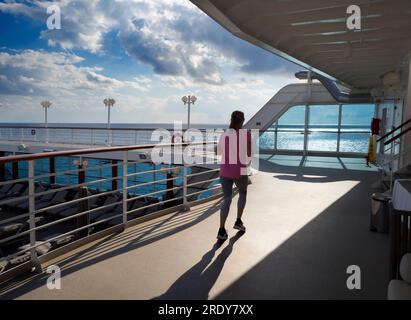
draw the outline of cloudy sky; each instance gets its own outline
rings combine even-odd
[[[35,0],[19,1],[0,1],[0,102],[1,122],[42,122],[44,117],[39,102],[45,99],[52,100],[53,106],[49,113],[49,122],[105,122],[107,116],[102,100],[108,96],[114,97],[117,102],[112,113],[112,123],[169,123],[175,120],[186,121],[186,110],[180,99],[183,94],[196,94],[198,101],[192,110],[192,123],[225,123],[233,109],[242,109],[249,118],[284,85],[295,81],[294,72],[301,68],[233,36],[187,0],[81,0],[39,1]],[[46,23],[48,16],[47,7],[55,3],[61,8],[61,30],[48,30]]]

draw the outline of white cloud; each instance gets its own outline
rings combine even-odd
[[[53,46],[57,45],[65,49],[79,48],[87,50],[94,53],[102,50],[103,39],[105,34],[117,24],[116,20],[110,18],[110,13],[104,10],[104,2],[99,0],[76,0],[74,1],[68,0],[46,1],[28,0],[23,3],[17,3],[13,1],[0,4],[0,11],[18,16],[24,16],[36,21],[44,24],[45,29],[41,32],[40,37],[48,41],[49,45]],[[61,10],[61,30],[47,30],[46,23],[48,17],[47,8],[52,5],[57,5]]]
[[[76,0],[45,1],[29,0],[22,3],[8,2],[0,4],[0,11],[29,18],[45,24],[47,17],[45,8],[51,4],[60,5],[62,14],[62,30],[44,30],[40,36],[57,49],[82,49],[99,56],[110,55],[110,46],[106,46],[108,34],[116,39],[116,45],[132,59],[126,62],[150,65],[153,71],[139,76],[125,73],[111,77],[100,67],[90,67],[80,53],[52,52],[28,50],[20,51],[2,48],[0,54],[0,103],[9,108],[2,121],[41,121],[42,117],[38,110],[41,99],[45,98],[53,100],[53,108],[50,112],[50,121],[63,122],[105,122],[107,113],[101,102],[109,94],[117,100],[113,115],[113,122],[169,122],[173,120],[186,120],[186,108],[181,104],[180,96],[191,93],[197,95],[199,99],[192,111],[192,122],[224,123],[234,109],[243,109],[249,118],[280,88],[294,79],[289,72],[281,69],[278,60],[229,34],[187,0]]]
[[[0,52],[0,94],[26,95],[30,94],[51,96],[93,94],[106,91],[111,92],[118,89],[130,87],[143,90],[150,84],[147,79],[142,78],[138,78],[128,81],[123,81],[103,75],[101,68],[95,67],[84,67],[78,65],[84,59],[74,54],[59,52],[51,52],[28,50],[14,53]]]
[[[107,116],[102,100],[109,95],[116,99],[116,105],[112,112],[112,121],[127,123],[169,123],[175,120],[186,122],[186,108],[181,101],[181,95],[194,94],[199,98],[191,111],[193,123],[223,123],[228,121],[230,113],[237,108],[243,110],[248,118],[264,105],[281,87],[293,81],[292,77],[282,72],[278,77],[262,76],[255,78],[231,76],[226,83],[220,86],[190,82],[183,77],[159,76],[141,76],[123,81],[106,76],[100,68],[81,67],[72,62],[81,61],[81,57],[60,53],[34,52],[27,50],[16,54],[0,53],[0,86],[5,90],[4,82],[8,81],[15,86],[12,92],[1,92],[0,101],[5,107],[2,111],[2,121],[34,122],[43,120],[39,102],[46,97],[54,103],[49,113],[50,122],[105,122]],[[11,82],[2,72],[5,65],[19,75]],[[37,56],[37,63],[31,63]]]
[[[119,0],[115,1],[93,0],[68,0],[46,1],[28,0],[23,3],[7,2],[0,5],[0,11],[16,15],[22,15],[45,24],[47,19],[46,8],[51,4],[58,5],[61,9],[62,30],[42,30],[41,38],[46,39],[50,45],[68,49],[83,49],[95,53],[104,54],[108,49],[105,45],[105,37],[110,33],[117,37],[124,52],[137,62],[150,65],[156,74],[172,76],[183,76],[196,82],[218,85],[224,84],[223,72],[227,67],[250,73],[256,72],[261,73],[271,72],[281,65],[280,59],[236,38],[223,29],[187,0]]]

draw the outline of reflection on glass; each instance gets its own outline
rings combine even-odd
[[[308,150],[313,151],[337,151],[338,125],[339,105],[309,105],[309,119],[308,128],[309,132],[308,139]]]
[[[305,116],[305,106],[301,105],[302,106],[295,106],[289,109],[278,121],[277,145],[277,149],[284,150],[303,150],[304,144],[304,135],[302,134],[304,130]]]
[[[278,125],[283,128],[287,127],[291,128],[296,126],[303,127],[305,122],[305,106],[301,105],[303,106],[294,106],[292,107],[280,117],[278,121]]]
[[[339,105],[309,105],[309,119],[308,124],[307,149],[311,151],[321,151],[336,152],[338,144],[338,131],[340,128],[340,147],[338,151],[342,152],[359,153],[366,153],[368,149],[368,145],[371,119],[374,115],[375,106],[372,104],[360,105],[343,105],[341,109],[341,125],[339,129],[338,124],[339,112],[340,108]],[[277,141],[274,140],[276,136],[274,132],[265,132],[260,138],[260,148],[275,149],[276,145],[278,150],[303,150],[304,146],[304,138],[305,106],[294,106],[287,111],[284,115],[279,118],[277,128]],[[274,131],[277,125],[273,125],[269,130]]]
[[[269,129],[274,131],[267,131],[265,132],[259,137],[258,144],[262,149],[274,149],[275,147],[275,134],[274,129]]]
[[[304,144],[304,135],[299,132],[288,132],[278,131],[277,140],[277,149],[284,150],[303,150]]]
[[[367,153],[370,134],[370,124],[375,112],[375,105],[371,104],[362,104],[360,105],[343,105],[342,109],[341,122],[340,153],[341,152]]]
[[[337,149],[337,140],[338,136],[337,132],[326,132],[312,131],[308,136],[308,149],[312,151],[331,151],[335,152]]]
[[[343,132],[345,133],[341,133],[340,144],[340,152],[368,153],[368,145],[369,141],[370,133],[366,132],[367,133],[357,133]]]
[[[343,105],[342,110],[341,123],[342,129],[348,130],[351,129],[362,129],[366,128],[369,130],[372,117],[373,119],[375,109],[375,105],[371,104],[362,104],[360,105]]]

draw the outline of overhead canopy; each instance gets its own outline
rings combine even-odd
[[[408,55],[411,51],[411,0],[358,0],[354,2],[350,0],[190,0],[224,27],[237,36],[309,69],[357,88],[366,89],[380,85],[380,77],[388,72],[398,70],[402,63],[408,63]],[[354,4],[360,6],[362,17],[362,29],[357,31],[347,29],[347,7]]]

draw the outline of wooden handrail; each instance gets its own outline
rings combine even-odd
[[[390,135],[394,132],[401,128],[407,124],[411,122],[411,118],[407,120],[397,127],[393,129],[378,139],[377,142],[378,142],[384,139]]]
[[[197,142],[193,143],[178,143],[156,144],[137,145],[127,146],[109,147],[93,148],[89,148],[70,150],[66,150],[49,152],[45,152],[33,154],[28,154],[13,156],[0,157],[0,164],[13,163],[21,161],[25,161],[36,160],[53,157],[72,156],[79,155],[100,153],[109,152],[129,151],[133,150],[137,150],[152,149],[156,147],[173,147],[193,145],[199,145],[216,144],[216,142]]]

